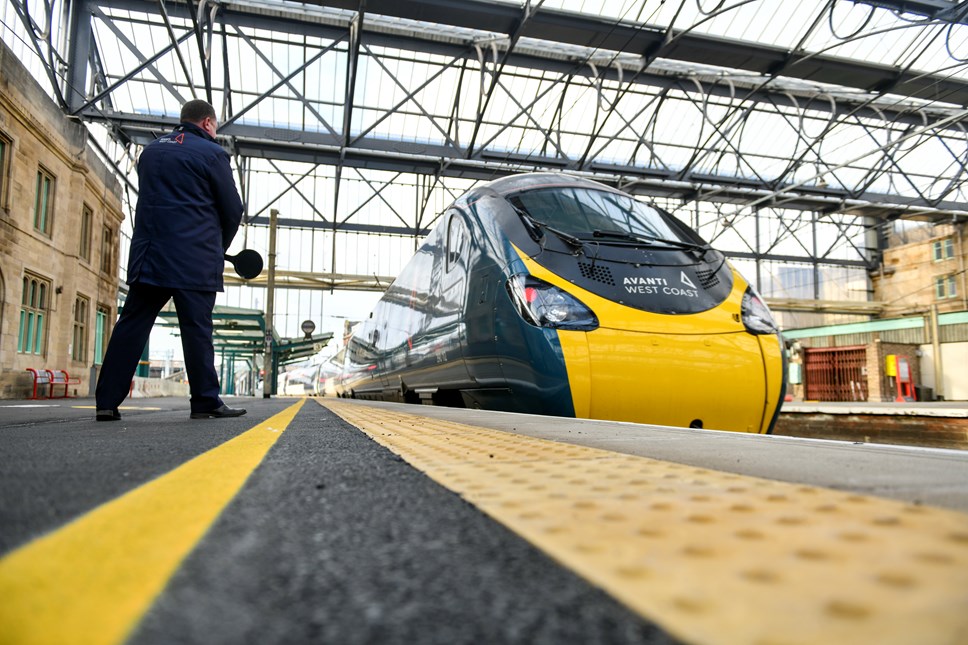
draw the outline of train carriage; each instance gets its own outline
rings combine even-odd
[[[349,341],[336,391],[343,396],[760,433],[771,431],[785,390],[784,354],[778,330],[765,304],[725,257],[670,214],[597,182],[558,173],[531,173],[480,184],[458,199],[445,213],[367,319],[358,325]]]

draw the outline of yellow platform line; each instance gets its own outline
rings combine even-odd
[[[968,643],[968,515],[817,487],[771,481],[420,417],[347,402],[326,402],[326,406],[365,433],[645,617],[687,642],[706,644],[853,644]]]
[[[58,530],[21,547],[0,560],[0,642],[4,645],[114,645],[127,637],[184,560],[294,418],[304,401],[299,402],[229,441],[189,461],[170,472],[82,516]]]

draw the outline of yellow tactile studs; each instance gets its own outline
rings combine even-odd
[[[820,488],[781,483],[532,438],[352,404],[327,402],[326,406],[400,456],[650,620],[688,642],[774,645],[832,643],[968,643],[968,515]]]

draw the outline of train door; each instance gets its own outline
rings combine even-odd
[[[458,211],[448,211],[440,277],[437,286],[438,291],[437,295],[440,339],[444,353],[439,359],[448,365],[444,378],[451,383],[466,383],[468,379],[463,353],[463,349],[466,341],[466,322],[464,318],[464,301],[466,293],[467,253],[469,242],[468,226],[463,216]]]

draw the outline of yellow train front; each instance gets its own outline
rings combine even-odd
[[[724,257],[668,213],[594,181],[555,173],[535,173],[505,178],[477,186],[455,202],[350,341],[339,388],[341,395],[699,428],[765,433],[771,431],[785,391],[784,354],[776,325],[764,303]]]

